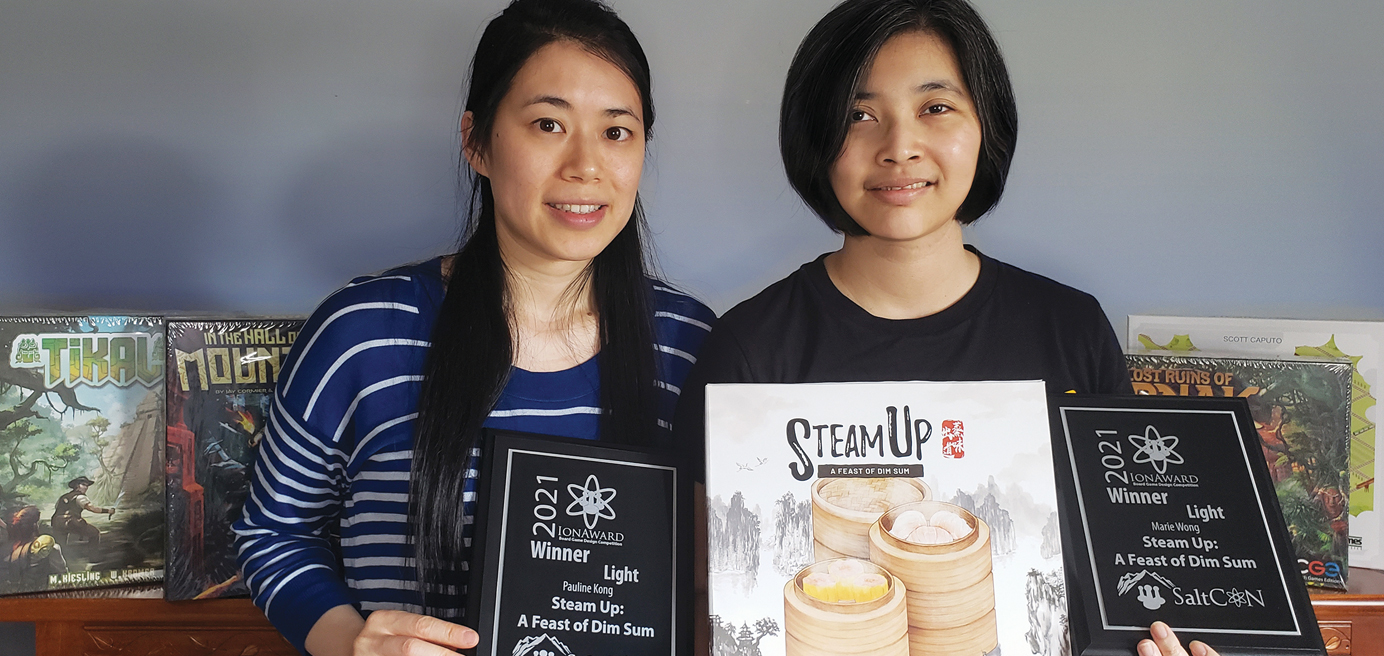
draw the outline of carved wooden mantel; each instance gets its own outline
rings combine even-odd
[[[1313,605],[1330,656],[1369,656],[1384,655],[1384,572],[1360,568],[1351,568],[1349,575],[1349,590],[1342,593],[1321,592],[1312,594]]]
[[[0,598],[0,621],[35,622],[37,656],[295,656],[298,652],[277,633],[259,610],[247,599],[223,599],[172,603],[157,599],[94,599]]]

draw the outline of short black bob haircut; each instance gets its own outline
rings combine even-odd
[[[846,0],[828,13],[805,37],[792,62],[787,77],[780,115],[780,149],[789,182],[807,204],[833,231],[859,237],[869,233],[841,207],[830,185],[829,171],[842,152],[849,125],[848,116],[855,94],[876,54],[890,37],[909,32],[926,32],[947,42],[958,61],[963,81],[977,110],[982,137],[975,179],[955,218],[968,225],[992,209],[1001,197],[1017,138],[1017,112],[1008,73],[1000,51],[983,20],[965,0]]]

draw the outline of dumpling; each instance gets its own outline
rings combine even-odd
[[[970,533],[972,527],[961,517],[949,511],[943,510],[933,515],[929,523],[934,526],[945,529],[957,539]]]
[[[829,562],[828,567],[828,571],[831,576],[842,582],[849,582],[865,573],[865,566],[860,560],[852,559],[842,559]]]
[[[835,602],[840,600],[840,590],[836,579],[827,573],[818,572],[805,576],[802,581],[803,591],[810,596],[822,601]]]
[[[844,583],[840,584],[843,591],[842,596],[842,601],[868,602],[877,599],[888,592],[888,582],[883,575],[872,573],[859,575],[850,585]]]
[[[894,520],[891,528],[889,532],[896,538],[903,540],[907,540],[909,535],[918,527],[929,524],[921,512],[914,510],[908,510],[898,515]]]
[[[953,541],[957,538],[945,529],[933,526],[926,525],[917,527],[906,540],[915,544],[926,545],[945,544]]]

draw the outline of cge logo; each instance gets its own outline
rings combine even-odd
[[[1331,578],[1340,578],[1341,574],[1341,568],[1339,564],[1334,562],[1310,561],[1310,562],[1305,559],[1298,559],[1298,564],[1301,566],[1300,573],[1306,575],[1325,576]]]

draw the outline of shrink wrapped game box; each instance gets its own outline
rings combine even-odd
[[[173,321],[168,322],[167,377],[168,409],[166,450],[168,534],[166,598],[172,600],[215,598],[248,593],[238,571],[231,524],[239,518],[247,496],[256,449],[262,437],[276,381],[302,322],[301,320],[257,320]]]
[[[1173,396],[1246,397],[1299,563],[1302,576],[1308,585],[1345,590],[1350,557],[1348,536],[1349,516],[1350,399],[1351,363],[1344,360],[1287,360],[1131,354],[1126,356],[1136,393]]]
[[[1376,509],[1384,505],[1384,490],[1375,484],[1375,439],[1379,408],[1376,404],[1377,391],[1384,382],[1384,321],[1362,321],[1241,318],[1132,315],[1128,317],[1128,344],[1132,352],[1187,352],[1191,355],[1203,350],[1245,357],[1347,357],[1353,364],[1351,392],[1349,490],[1350,504],[1350,562],[1352,566],[1384,569],[1384,526]]]
[[[0,452],[5,456],[0,478],[0,595],[160,582],[164,573],[163,443],[164,439],[164,323],[161,318],[120,316],[79,316],[71,317],[0,317]]]

